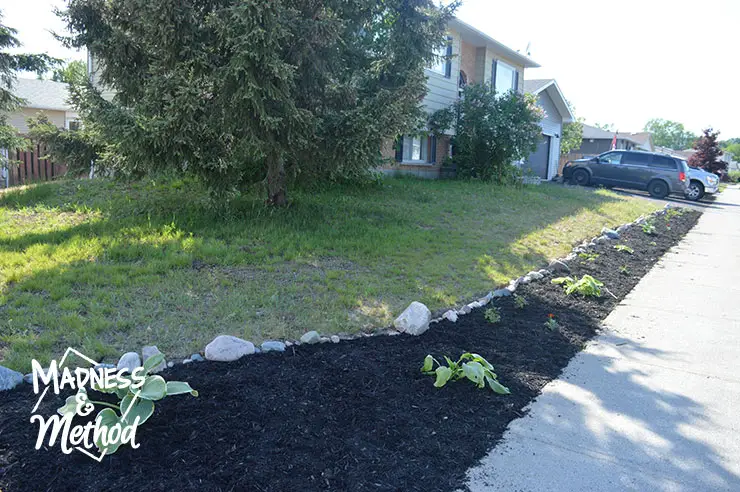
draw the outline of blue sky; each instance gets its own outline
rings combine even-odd
[[[511,47],[523,51],[530,42],[531,57],[543,67],[527,71],[525,78],[556,78],[565,95],[575,106],[576,114],[585,118],[588,123],[612,123],[621,131],[640,131],[648,119],[658,117],[680,121],[695,133],[710,125],[722,132],[721,138],[740,137],[740,0],[622,0],[610,2],[599,0],[466,0],[458,13],[461,19]],[[62,49],[47,31],[64,28],[51,10],[65,4],[60,0],[21,0],[3,6],[6,24],[16,28],[27,51],[44,52],[66,59],[84,59],[85,54]]]

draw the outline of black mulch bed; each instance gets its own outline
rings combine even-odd
[[[510,421],[523,415],[523,408],[553,379],[596,332],[599,323],[618,303],[608,295],[598,300],[566,296],[548,280],[520,287],[518,293],[530,303],[524,310],[516,310],[510,298],[494,301],[501,308],[502,321],[494,326],[486,322],[481,308],[453,323],[439,323],[422,336],[373,337],[337,344],[302,346],[287,353],[250,356],[233,363],[198,363],[173,367],[164,374],[167,379],[190,381],[201,397],[177,396],[158,402],[154,416],[138,430],[139,449],[123,448],[100,464],[77,452],[64,456],[58,448],[33,450],[38,428],[28,422],[35,397],[28,385],[0,396],[0,490],[5,492],[55,490],[68,491],[178,491],[182,490],[261,491],[349,490],[358,491],[450,491],[464,485],[465,472],[495,446]],[[633,256],[613,249],[614,241],[594,247],[598,259],[572,261],[574,275],[594,274],[621,300],[660,257],[694,225],[700,213],[691,211],[674,219],[656,218],[656,235],[650,237],[634,226],[619,242],[635,249]],[[511,388],[511,396],[501,396],[461,381],[436,390],[431,379],[418,371],[426,355],[458,357],[464,351],[478,352],[494,364],[501,382]],[[42,415],[49,415],[62,404],[62,397],[47,398]],[[556,333],[542,325],[552,312],[563,327]],[[630,274],[619,271],[625,265]]]

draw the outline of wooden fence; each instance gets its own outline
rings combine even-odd
[[[580,159],[594,154],[571,153],[565,155],[561,155],[559,160],[558,175],[562,176],[562,171],[565,164],[569,161]]]
[[[9,187],[44,181],[49,181],[64,176],[67,171],[67,165],[54,162],[50,159],[44,158],[47,154],[45,144],[34,144],[30,149],[17,149],[7,152],[0,150],[0,157],[2,172],[0,176],[0,188]]]

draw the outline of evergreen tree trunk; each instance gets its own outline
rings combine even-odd
[[[285,171],[284,159],[279,152],[271,152],[267,159],[267,174],[268,204],[275,206],[283,206],[287,203]]]

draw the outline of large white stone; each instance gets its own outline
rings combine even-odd
[[[143,346],[142,349],[142,353],[143,361],[145,362],[151,357],[155,355],[162,354],[160,350],[155,346]],[[166,360],[163,360],[163,362],[149,371],[152,373],[155,373],[163,370],[168,366]]]
[[[9,390],[14,388],[24,380],[24,375],[21,373],[2,366],[0,366],[0,391]]]
[[[246,355],[250,355],[255,353],[255,348],[254,344],[236,337],[227,335],[219,335],[205,347],[205,359],[212,361],[234,361]]]
[[[141,360],[137,352],[127,352],[120,358],[117,365],[117,369],[120,370],[124,369],[131,372],[138,367],[141,367]]]
[[[398,331],[413,335],[420,335],[429,329],[429,325],[431,318],[431,311],[423,304],[414,300],[406,309],[394,322],[394,326]]]
[[[315,344],[321,342],[321,338],[320,334],[316,331],[309,331],[301,336],[300,342],[304,344]]]

